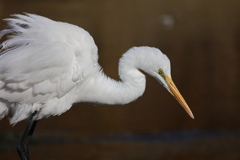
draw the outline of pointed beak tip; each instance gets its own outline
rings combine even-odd
[[[189,116],[193,119],[195,119],[194,115],[192,114]]]
[[[196,119],[195,118],[191,110],[187,104],[187,108],[186,106],[183,106],[183,107],[188,114],[192,119]]]

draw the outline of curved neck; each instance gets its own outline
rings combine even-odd
[[[106,76],[103,72],[99,71],[100,66],[95,72],[92,77],[84,82],[79,86],[82,87],[78,89],[81,95],[81,102],[89,102],[99,104],[107,104],[111,105],[116,104],[126,104],[131,102],[135,100],[142,95],[145,90],[146,83],[146,79],[144,74],[143,74],[136,68],[132,66],[129,60],[128,61],[124,60],[124,56],[120,59],[119,66],[119,74],[121,81],[117,81],[112,79],[111,78]]]

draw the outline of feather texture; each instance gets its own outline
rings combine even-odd
[[[72,90],[83,78],[84,74],[89,74],[90,72],[84,72],[79,64],[78,60],[85,56],[86,53],[96,64],[98,58],[97,53],[97,49],[91,36],[81,28],[70,24],[53,21],[47,18],[31,14],[21,15],[13,15],[14,18],[5,19],[8,23],[8,29],[3,30],[0,35],[2,36],[6,34],[8,35],[8,40],[4,41],[2,44],[0,60],[0,95],[2,104],[0,108],[0,118],[8,113],[8,108],[11,108],[13,115],[11,119],[11,123],[15,123],[27,117],[36,110],[40,110],[42,106],[54,101],[58,101]],[[84,52],[90,49],[89,53]],[[5,104],[6,101],[10,103]],[[69,30],[71,32],[65,32]],[[69,102],[69,105],[73,102]]]
[[[99,65],[98,60],[97,48],[93,39],[88,32],[81,28],[67,23],[57,22],[41,16],[26,13],[25,15],[17,14],[7,19],[8,28],[0,32],[0,37],[7,35],[8,39],[2,43],[0,57],[0,118],[2,118],[10,112],[12,115],[10,121],[13,124],[28,118],[33,112],[38,111],[36,119],[40,119],[49,116],[62,114],[71,107],[73,103],[83,102],[87,102],[99,104],[125,104],[135,100],[142,95],[145,89],[146,82],[145,75],[140,71],[142,70],[154,77],[159,81],[167,88],[165,80],[157,73],[160,68],[170,77],[170,62],[166,56],[159,49],[150,47],[135,47],[127,51],[120,60],[119,65],[119,75],[122,81],[116,81],[106,76]]]

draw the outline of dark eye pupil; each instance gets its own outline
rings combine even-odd
[[[160,74],[163,74],[163,71],[161,69],[157,72]]]

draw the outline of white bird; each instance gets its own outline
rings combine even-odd
[[[145,89],[146,78],[142,71],[154,77],[173,95],[192,118],[194,118],[190,109],[171,79],[170,68],[170,62],[166,55],[162,53],[159,49],[151,47],[134,47],[128,50],[122,57],[119,62],[119,74],[121,81],[114,80],[106,76],[98,63],[98,50],[93,39],[89,33],[83,29],[75,25],[61,22],[57,22],[38,15],[25,13],[12,15],[12,18],[6,18],[8,27],[0,32],[0,38],[6,34],[9,38],[2,43],[0,54],[0,118],[2,118],[10,113],[10,123],[15,124],[18,122],[29,118],[29,124],[18,147],[18,151],[21,159],[29,159],[27,144],[34,130],[37,120],[47,117],[62,114],[71,108],[72,104],[80,102],[86,102],[111,105],[118,104],[126,104],[135,100],[142,95]]]

